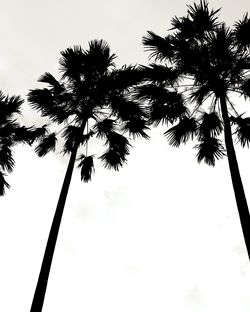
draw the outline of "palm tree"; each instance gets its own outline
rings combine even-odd
[[[146,113],[141,105],[131,99],[130,89],[142,79],[142,73],[134,66],[127,66],[117,69],[114,63],[115,55],[110,53],[110,48],[104,40],[94,40],[89,43],[89,49],[83,50],[79,45],[62,51],[59,62],[60,66],[61,78],[58,82],[50,73],[46,73],[40,77],[39,81],[48,84],[48,88],[31,90],[28,95],[28,99],[32,107],[40,112],[43,117],[48,117],[53,125],[64,125],[58,132],[48,132],[36,147],[35,150],[38,156],[44,156],[47,152],[55,150],[58,137],[63,138],[63,153],[68,153],[70,157],[51,228],[31,308],[31,312],[38,312],[42,310],[49,274],[62,216],[73,170],[76,160],[81,173],[81,179],[85,182],[90,181],[94,168],[94,159],[98,158],[107,169],[119,170],[126,161],[130,146],[129,139],[123,134],[128,133],[132,138],[139,137],[149,138],[146,132]],[[100,140],[104,141],[104,150],[99,157],[96,157],[89,152],[90,142],[93,138],[96,144]],[[84,147],[84,153],[79,153],[80,147]]]
[[[12,172],[14,167],[15,163],[13,155],[13,147],[20,143],[26,143],[31,145],[36,138],[42,137],[46,130],[43,128],[26,127],[20,124],[17,120],[17,116],[21,114],[21,107],[24,101],[20,96],[12,96],[4,95],[0,90],[0,108],[1,112],[0,121],[0,196],[3,196],[5,193],[5,189],[11,187],[8,183],[5,178],[6,174]]]
[[[209,165],[215,166],[215,160],[227,155],[230,172],[241,224],[249,258],[250,258],[250,216],[238,165],[232,137],[234,134],[243,147],[249,145],[250,139],[250,118],[236,110],[236,106],[232,101],[232,94],[243,96],[245,100],[249,100],[250,94],[250,77],[249,73],[250,67],[250,20],[247,14],[231,28],[227,27],[224,23],[218,21],[218,10],[211,10],[206,1],[200,1],[200,3],[188,6],[187,15],[183,17],[174,17],[171,22],[172,27],[166,37],[161,37],[150,30],[143,38],[143,44],[150,53],[150,58],[154,58],[154,63],[144,67],[148,82],[141,85],[137,90],[136,98],[149,101],[150,123],[156,126],[161,123],[173,126],[164,133],[171,146],[179,147],[181,143],[185,143],[190,139],[197,139],[196,149],[198,162],[203,161]],[[224,131],[224,143],[222,136]]]

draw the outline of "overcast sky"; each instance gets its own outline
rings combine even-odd
[[[170,148],[162,135],[163,128],[151,132],[152,139],[148,142],[142,140],[135,142],[127,165],[118,173],[97,167],[92,183],[86,184],[80,183],[80,173],[75,169],[70,189],[51,271],[43,312],[168,312],[222,312],[250,312],[250,268],[241,230],[226,158],[218,162],[215,168],[197,164],[192,143],[179,149]],[[40,2],[32,0],[1,0],[0,19],[0,88],[4,93],[26,95],[31,88],[38,87],[37,78],[47,70],[57,77],[59,52],[77,43],[86,49],[91,39],[104,39],[110,44],[112,52],[118,55],[117,64],[147,63],[147,55],[143,51],[141,39],[148,29],[164,36],[174,15],[181,16],[186,13],[186,1],[133,0],[90,0],[45,0]],[[48,234],[68,160],[57,154],[38,159],[29,147],[20,146],[15,150],[16,168],[8,178],[11,188],[1,200],[0,211],[0,312],[28,312],[31,304]],[[211,7],[222,8],[220,16],[228,25],[241,18],[246,11],[250,11],[249,0],[215,1],[210,1]],[[249,150],[238,147],[237,154],[247,197],[250,198],[250,187]],[[30,112],[26,112],[31,124],[39,121]]]

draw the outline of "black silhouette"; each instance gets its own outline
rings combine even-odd
[[[231,99],[233,91],[247,99],[250,97],[250,20],[246,14],[241,21],[236,22],[233,28],[226,27],[224,23],[218,21],[218,10],[210,10],[206,1],[188,7],[187,15],[180,18],[175,17],[172,19],[170,33],[164,38],[149,30],[142,42],[155,62],[143,68],[149,82],[137,88],[137,99],[149,100],[150,106],[150,123],[156,126],[160,123],[174,125],[164,133],[170,144],[175,147],[195,137],[199,143],[195,146],[198,151],[197,156],[198,162],[203,161],[209,165],[214,166],[215,160],[227,155],[236,200],[242,228],[249,258],[250,258],[250,216],[236,157],[232,136],[234,134],[243,147],[249,145],[250,139],[250,118],[238,113]],[[224,131],[224,144],[220,139]]]
[[[90,42],[88,50],[83,50],[79,45],[61,52],[60,64],[61,80],[57,81],[50,73],[46,73],[40,77],[39,81],[48,84],[49,88],[31,90],[28,95],[28,99],[32,107],[41,112],[41,116],[46,116],[55,124],[63,124],[64,128],[55,133],[47,133],[36,147],[35,151],[39,156],[43,156],[50,151],[54,151],[59,133],[64,139],[63,152],[71,154],[50,232],[37,285],[34,296],[31,311],[38,312],[42,310],[43,303],[52,260],[58,233],[75,161],[78,161],[78,166],[81,170],[81,179],[85,182],[90,181],[94,168],[94,155],[89,154],[89,141],[95,137],[104,140],[105,152],[98,157],[103,163],[106,168],[117,170],[126,162],[126,157],[129,153],[130,142],[123,134],[128,133],[132,138],[139,137],[149,138],[146,133],[146,113],[139,103],[130,98],[130,89],[142,80],[142,73],[134,66],[124,66],[120,69],[116,69],[114,63],[115,55],[110,53],[110,48],[103,40]],[[84,153],[77,157],[78,149],[84,145]]]
[[[22,125],[18,122],[17,118],[21,113],[21,107],[24,101],[20,96],[5,96],[0,90],[0,108],[1,112],[0,121],[0,196],[3,196],[5,193],[5,188],[11,187],[5,179],[6,174],[12,172],[15,164],[12,148],[16,145],[20,143],[25,143],[31,145],[35,140],[43,135],[45,130],[42,128],[27,127]]]

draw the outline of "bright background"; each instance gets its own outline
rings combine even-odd
[[[192,143],[178,149],[171,148],[161,134],[165,131],[159,128],[150,133],[152,140],[135,142],[126,166],[118,173],[105,170],[98,166],[92,182],[88,184],[81,183],[79,171],[75,170],[68,197],[50,276],[43,312],[118,312],[192,312],[236,312],[250,312],[250,268],[241,230],[226,158],[218,162],[215,168],[197,164]],[[164,36],[169,28],[171,17],[186,15],[186,2],[178,0],[173,1],[145,0],[81,0],[45,0],[40,2],[32,0],[1,0],[0,21],[0,88],[4,93],[26,95],[28,90],[39,86],[36,81],[46,70],[57,76],[59,52],[77,43],[86,49],[91,39],[104,39],[110,44],[112,52],[118,55],[117,64],[147,63],[147,55],[143,50],[141,39],[148,29]],[[30,147],[20,146],[15,150],[16,168],[8,178],[11,187],[6,196],[0,199],[0,312],[25,312],[29,311],[51,223],[68,160],[60,155],[49,155],[39,160]],[[216,8],[222,7],[220,18],[230,25],[250,10],[249,1],[245,0],[230,1],[212,0],[210,6]],[[247,197],[250,198],[250,188],[249,149],[242,150],[239,145],[237,153]],[[26,111],[25,119],[31,124],[42,121],[34,114]]]

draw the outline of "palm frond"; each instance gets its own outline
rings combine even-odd
[[[234,133],[235,134],[237,135],[238,141],[239,142],[241,143],[242,147],[246,147],[245,146],[249,147],[250,141],[250,117],[244,118],[243,118],[240,116],[232,118],[231,116],[231,121],[235,124],[237,125],[236,129]]]
[[[123,121],[127,121],[134,117],[146,117],[147,115],[145,108],[142,104],[124,97],[119,97],[115,96],[110,103],[114,113],[116,113],[121,120]]]
[[[81,180],[85,182],[89,182],[91,179],[94,172],[94,167],[93,156],[88,156],[82,155],[79,157],[80,161],[80,162],[78,166],[81,170]]]
[[[215,29],[218,25],[216,21],[218,17],[217,14],[220,10],[220,9],[215,10],[213,9],[209,10],[208,3],[207,1],[201,0],[199,4],[194,3],[193,5],[188,5],[188,15],[192,20],[195,26],[196,31],[198,34],[202,34],[206,31],[211,31]]]
[[[174,147],[179,147],[181,143],[186,143],[190,137],[192,140],[196,132],[197,127],[196,120],[193,118],[183,117],[185,118],[181,119],[179,123],[165,132],[164,134],[168,140],[170,145]]]
[[[105,168],[109,169],[113,169],[117,171],[121,168],[126,161],[126,158],[117,151],[113,149],[108,149],[104,154],[99,157],[103,163]]]
[[[162,65],[151,63],[153,64],[149,64],[149,66],[141,66],[141,70],[143,73],[144,78],[148,80],[146,81],[151,81],[157,83],[164,83],[173,84],[177,80],[179,75],[178,74],[177,70],[173,69],[173,68]]]
[[[112,88],[112,90],[126,90],[133,86],[137,85],[145,79],[145,74],[141,67],[139,67],[131,65],[124,65],[119,69],[115,69],[110,72],[108,76],[106,75],[104,82],[106,82],[106,89],[108,90]],[[103,81],[100,82],[103,84]]]
[[[5,188],[10,188],[10,186],[7,182],[4,177],[6,175],[4,174],[0,171],[0,196],[4,196],[5,194]]]
[[[2,169],[2,170],[10,172],[13,170],[15,163],[13,156],[13,154],[10,148],[7,144],[2,144],[0,148],[0,165]]]
[[[83,134],[81,129],[78,127],[71,125],[69,125],[65,130],[63,133],[63,136],[65,140],[64,148],[64,152],[67,153],[71,152],[73,147],[76,142],[81,142]]]
[[[137,118],[132,118],[132,119],[124,123],[124,124],[121,129],[130,134],[134,140],[137,137],[141,137],[147,139],[149,139],[149,135],[144,131],[149,130],[149,127],[147,126],[147,122],[145,119]]]
[[[250,78],[248,79],[246,79],[240,87],[240,88],[242,92],[245,96],[250,97]]]
[[[164,123],[170,122],[171,124],[175,122],[177,119],[182,118],[186,116],[188,112],[187,108],[184,104],[184,100],[182,95],[176,92],[167,92],[165,98],[165,102],[163,103],[156,101],[152,102],[149,108],[149,123],[154,124],[152,125],[157,126],[160,122]]]
[[[150,58],[154,58],[155,60],[159,60],[170,59],[170,61],[173,56],[173,48],[172,46],[170,37],[166,37],[164,38],[158,35],[151,31],[148,31],[146,36],[144,36],[142,42],[145,47],[145,50],[150,52]]]
[[[124,158],[125,160],[125,156],[129,154],[129,148],[131,145],[126,137],[118,133],[113,131],[113,132],[108,133],[107,138],[105,144],[108,145],[110,149],[115,151],[116,153],[120,154],[122,159]]]
[[[247,13],[243,16],[242,20],[238,21],[234,24],[234,34],[237,41],[239,45],[243,48],[250,47],[250,18],[248,17],[248,13]]]
[[[65,91],[65,89],[61,83],[54,78],[54,76],[48,72],[45,72],[38,80],[39,82],[48,83],[52,90],[53,91],[57,93],[60,93],[64,91]]]
[[[60,102],[58,102],[58,99],[53,95],[52,91],[46,88],[42,89],[37,89],[31,90],[28,94],[28,100],[32,108],[40,112],[43,117],[49,117],[53,123],[54,122],[61,123],[67,119],[71,113],[71,112],[67,110],[64,103]]]
[[[52,134],[47,135],[41,139],[40,143],[36,146],[35,150],[36,154],[40,157],[44,157],[47,153],[51,151],[55,151],[56,143],[57,139],[55,133],[50,133]]]
[[[218,135],[222,132],[223,128],[222,122],[218,114],[215,112],[208,113],[204,112],[199,119],[200,124],[198,128],[199,136],[200,137],[204,137],[211,136],[213,137]]]
[[[0,90],[0,105],[1,115],[1,119],[8,117],[10,117],[14,114],[16,113],[19,114],[21,113],[21,106],[24,102],[24,100],[19,96],[5,96]]]
[[[71,80],[76,81],[80,81],[83,70],[84,56],[83,50],[82,50],[81,46],[73,46],[73,48],[70,47],[63,51],[61,51],[61,56],[59,60],[59,69],[62,75],[62,79],[68,80],[71,81]]]
[[[221,158],[226,155],[225,149],[223,145],[219,139],[211,137],[206,137],[201,140],[200,143],[195,146],[196,149],[198,149],[197,158],[198,162],[204,161],[207,164],[213,166],[215,165],[215,161]]]
[[[112,132],[116,130],[116,125],[114,120],[107,118],[100,121],[95,124],[94,129],[96,132],[98,138],[106,138],[110,132]]]
[[[109,44],[108,46],[107,42],[101,39],[102,40],[93,40],[89,42],[89,46],[88,50],[85,50],[83,54],[84,54],[83,69],[84,75],[86,79],[95,79],[106,73],[107,73],[110,68],[114,67],[114,62],[113,62],[116,57],[116,55],[115,54],[111,54]]]

